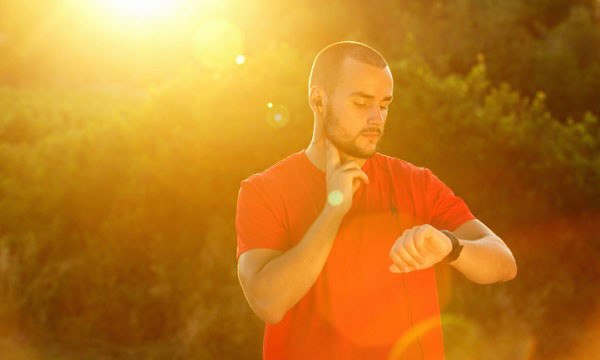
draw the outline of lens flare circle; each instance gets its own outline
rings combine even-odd
[[[334,190],[330,192],[327,199],[329,204],[333,206],[339,206],[343,201],[343,194],[338,190]]]
[[[290,112],[284,105],[278,104],[268,103],[265,116],[266,116],[266,120],[269,125],[274,128],[280,128],[284,127],[288,124],[290,116]]]

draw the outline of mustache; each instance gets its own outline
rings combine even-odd
[[[368,128],[361,132],[361,134],[372,133],[376,133],[380,135],[380,136],[383,135],[384,131],[383,129],[377,128]]]

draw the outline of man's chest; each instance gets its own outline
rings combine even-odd
[[[403,195],[401,191],[391,191],[390,184],[383,179],[360,187],[353,196],[352,206],[341,222],[336,239],[337,245],[349,244],[357,251],[364,251],[378,244],[388,245],[390,239],[396,239],[403,231],[421,223],[424,219],[415,212],[415,208],[411,196]],[[307,231],[320,214],[325,205],[326,197],[326,187],[324,180],[311,183],[299,184],[286,190],[284,198],[284,208],[286,209],[283,219],[290,245],[293,246],[300,242]]]

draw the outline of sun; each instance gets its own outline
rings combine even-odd
[[[101,3],[116,15],[132,20],[145,21],[152,21],[166,18],[173,13],[178,5],[179,1],[175,0],[102,0]]]

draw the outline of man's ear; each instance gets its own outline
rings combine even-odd
[[[322,116],[325,106],[327,100],[325,92],[318,86],[316,85],[311,87],[309,97],[309,104],[312,110],[317,113]]]

